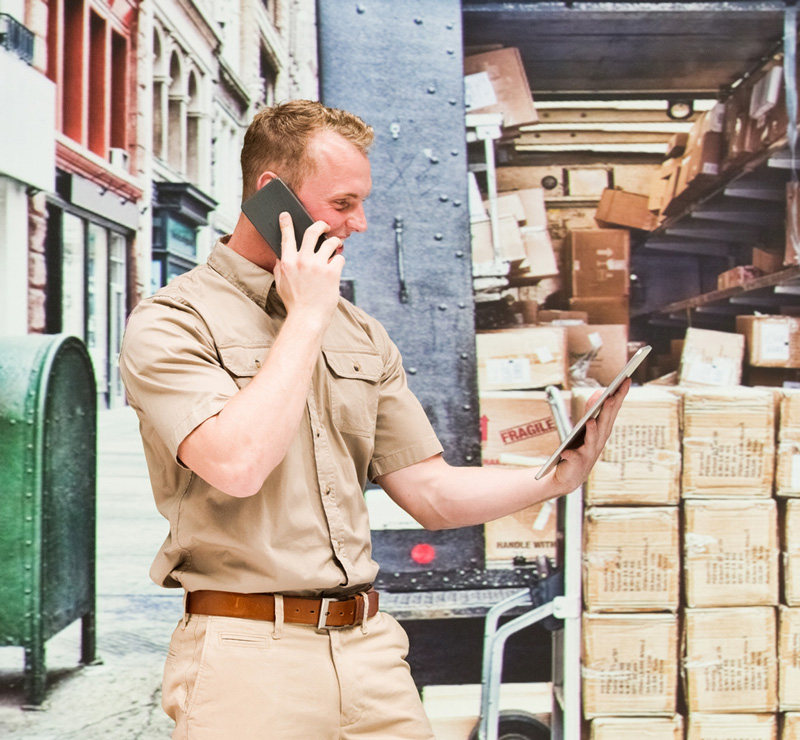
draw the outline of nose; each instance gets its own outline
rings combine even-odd
[[[360,203],[357,208],[350,214],[347,220],[347,225],[351,232],[364,232],[367,228],[367,219],[363,207]]]

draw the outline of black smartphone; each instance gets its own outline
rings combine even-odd
[[[287,211],[292,219],[297,247],[299,250],[306,229],[313,224],[313,220],[300,201],[286,184],[279,178],[274,178],[242,203],[242,211],[280,259],[281,255],[281,233],[279,221],[280,213]],[[328,236],[322,234],[315,248],[316,252]]]

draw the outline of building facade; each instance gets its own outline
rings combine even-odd
[[[92,356],[101,408],[125,403],[116,367],[126,315],[138,301],[174,277],[203,261],[218,237],[231,231],[240,213],[241,182],[239,152],[246,127],[259,107],[281,99],[318,96],[315,0],[0,0],[0,83],[13,116],[0,116],[0,231],[0,335],[65,332],[84,339]]]

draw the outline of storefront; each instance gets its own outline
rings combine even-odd
[[[47,262],[46,333],[66,332],[85,340],[93,360],[98,392],[98,402],[101,407],[113,407],[122,403],[124,393],[119,377],[117,362],[128,304],[127,277],[139,212],[135,201],[128,200],[79,175],[57,170],[56,194],[48,199],[47,214],[46,257]]]

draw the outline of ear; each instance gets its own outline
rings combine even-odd
[[[256,182],[256,190],[259,190],[272,180],[277,178],[277,176],[274,172],[270,171],[263,171],[259,176]]]

